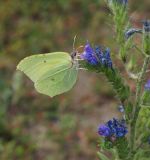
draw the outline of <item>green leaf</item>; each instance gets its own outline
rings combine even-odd
[[[118,138],[116,141],[116,146],[118,153],[119,158],[122,159],[128,157],[129,150],[128,146],[128,142],[126,137],[120,137],[122,138]]]
[[[139,149],[137,153],[135,155],[134,160],[149,160],[150,158],[149,159],[150,151],[150,150],[147,150]]]
[[[52,53],[33,55],[25,58],[18,64],[17,69],[24,72],[34,83],[35,88],[38,92],[52,97],[59,94],[63,93],[71,89],[75,83],[77,78],[78,69],[77,68],[77,63],[75,63],[69,54],[65,52],[54,52]]]
[[[150,107],[142,107],[140,110],[136,126],[136,137],[137,141],[139,144],[143,143],[143,147],[149,148],[148,139],[150,135],[150,117],[149,119],[150,115]]]
[[[145,106],[149,106],[150,108],[150,91],[149,90],[145,90],[142,97],[142,103],[143,101],[142,105]]]
[[[126,105],[125,109],[126,121],[127,123],[128,121],[129,120],[130,120],[132,116],[133,108],[133,104],[130,102],[129,101]]]
[[[97,152],[98,158],[100,158],[100,160],[111,160],[107,158],[109,157],[106,157],[103,153],[99,152]]]
[[[143,45],[144,53],[149,56],[150,54],[150,44],[149,46],[150,42],[150,32],[145,31],[144,27],[143,30]]]

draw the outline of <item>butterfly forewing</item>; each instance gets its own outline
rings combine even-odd
[[[22,71],[34,82],[38,81],[41,77],[42,79],[44,75],[48,73],[49,75],[53,74],[59,70],[62,66],[62,68],[66,66],[67,69],[70,65],[71,67],[71,58],[68,53],[64,52],[52,52],[54,53],[41,54],[30,56],[24,59],[18,64],[17,69],[21,70]]]

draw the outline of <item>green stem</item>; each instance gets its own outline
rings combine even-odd
[[[130,140],[130,157],[133,157],[134,153],[132,152],[134,152],[135,138],[135,133],[136,123],[138,118],[139,112],[141,108],[140,104],[141,100],[141,96],[140,98],[142,88],[143,80],[146,73],[146,71],[148,67],[148,65],[150,61],[150,56],[146,56],[144,62],[143,66],[138,79],[137,83],[136,94],[135,109],[133,114],[133,118],[130,125],[131,129]]]

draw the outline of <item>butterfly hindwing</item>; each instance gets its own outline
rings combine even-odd
[[[57,73],[42,80],[36,82],[35,84],[35,88],[36,88],[38,92],[48,95],[52,97],[59,94],[66,92],[72,88],[76,81],[77,77],[78,69],[77,71],[76,66],[74,66],[68,69],[63,70]]]

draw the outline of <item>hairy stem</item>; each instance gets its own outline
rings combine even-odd
[[[144,63],[139,76],[137,82],[136,94],[135,109],[133,114],[133,118],[130,125],[131,129],[130,140],[130,155],[132,158],[134,149],[135,141],[135,133],[136,123],[138,118],[139,112],[141,108],[140,104],[141,100],[140,94],[141,95],[142,86],[145,74],[146,74],[146,71],[148,67],[148,65],[150,61],[150,56],[146,56],[144,62]]]

